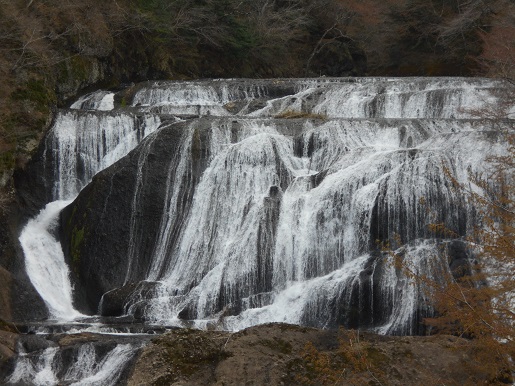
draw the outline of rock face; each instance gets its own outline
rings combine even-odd
[[[4,380],[9,373],[13,361],[16,355],[16,346],[19,336],[17,333],[16,328],[0,319],[0,379]]]
[[[77,307],[82,311],[95,313],[101,297],[107,291],[125,284],[143,280],[151,264],[150,254],[144,252],[153,249],[160,226],[160,215],[163,211],[165,203],[161,198],[165,196],[167,186],[163,182],[167,180],[168,168],[180,143],[181,125],[167,129],[162,129],[159,136],[151,138],[142,156],[139,152],[131,153],[121,161],[111,167],[108,173],[100,174],[85,189],[86,194],[76,201],[77,206],[70,206],[61,212],[61,221],[71,226],[71,232],[61,232],[61,243],[70,248],[65,248],[72,271],[81,287],[76,289],[77,299],[83,297],[83,301],[77,300]],[[130,250],[134,247],[125,236],[134,232],[135,217],[142,228],[138,230],[142,239],[136,245],[137,250]],[[134,206],[127,199],[137,195],[138,212],[133,212]],[[111,243],[114,228],[120,233],[120,242]],[[189,202],[187,195],[192,193],[186,188],[181,194],[185,195],[184,203]],[[141,258],[132,260],[127,258],[132,252]],[[100,189],[97,187],[111,185],[111,190]],[[90,229],[90,220],[95,223],[95,229]],[[192,177],[192,184],[200,177],[197,173],[196,179]],[[144,177],[138,181],[138,175]]]
[[[446,272],[467,271],[472,253],[457,241],[469,233],[478,219],[476,208],[454,189],[443,168],[451,169],[457,181],[466,182],[470,174],[488,173],[486,157],[505,151],[491,122],[474,118],[470,111],[497,99],[504,83],[483,79],[370,79],[162,82],[139,85],[130,91],[130,108],[105,112],[73,113],[72,125],[90,129],[63,136],[57,127],[51,134],[56,148],[67,142],[74,162],[59,158],[60,169],[56,173],[56,197],[69,197],[106,163],[113,165],[96,175],[60,217],[60,240],[75,283],[74,305],[85,313],[128,314],[158,323],[180,323],[179,318],[202,326],[224,313],[224,327],[236,329],[272,320],[320,326],[346,325],[393,334],[421,333],[420,318],[431,313],[422,290],[410,284],[381,250],[378,243],[390,243],[423,275],[434,276],[435,265]],[[112,164],[117,148],[129,138],[145,138],[140,145],[117,163]],[[135,117],[144,117],[144,124],[129,124],[121,136],[115,123],[106,126],[77,123],[85,116],[88,122],[133,122]],[[434,233],[427,225],[440,222],[455,233],[454,239]],[[437,256],[450,256],[448,261]]]

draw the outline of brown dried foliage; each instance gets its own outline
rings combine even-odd
[[[296,384],[303,385],[353,385],[357,386],[365,384],[371,384],[380,385],[387,384],[386,374],[382,368],[383,362],[382,355],[377,353],[370,343],[360,340],[359,331],[351,330],[346,330],[341,328],[338,333],[338,350],[333,353],[319,351],[311,342],[307,343],[301,353],[302,363],[302,367],[297,370],[294,380]]]

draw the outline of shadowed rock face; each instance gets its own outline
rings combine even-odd
[[[454,274],[467,271],[472,252],[456,240],[468,234],[478,219],[477,210],[454,189],[443,168],[451,170],[458,181],[465,182],[470,173],[487,172],[486,157],[504,152],[496,131],[488,131],[488,122],[472,118],[467,109],[478,109],[504,85],[485,79],[434,79],[355,79],[164,82],[139,85],[133,90],[132,107],[121,109],[114,102],[112,111],[63,112],[48,141],[56,156],[50,167],[54,172],[53,198],[70,198],[82,188],[76,200],[61,212],[59,236],[75,289],[73,297],[77,310],[111,316],[127,314],[149,321],[168,324],[186,320],[200,326],[224,314],[224,327],[234,329],[275,320],[324,327],[342,325],[394,334],[421,333],[420,319],[432,312],[419,288],[409,285],[388,256],[380,251],[380,243],[392,243],[423,274],[434,275],[434,266]],[[432,232],[427,225],[440,222],[457,234],[455,241]],[[60,157],[70,149],[73,162]],[[127,156],[119,149],[134,149]],[[75,127],[73,136],[66,127]],[[449,254],[448,261],[438,257]]]
[[[138,165],[140,155],[135,151],[103,173],[96,176],[93,182],[86,187],[82,196],[76,200],[74,204],[61,212],[61,222],[69,226],[61,227],[61,241],[68,260],[77,284],[76,291],[77,307],[85,313],[95,313],[102,294],[108,290],[122,286],[126,281],[131,282],[143,280],[150,264],[150,254],[145,252],[153,248],[160,223],[160,215],[163,211],[164,201],[156,198],[165,196],[168,168],[181,135],[179,130],[170,129],[161,131],[159,137],[152,140],[147,157]],[[137,254],[138,258],[130,262],[127,258],[130,246],[131,223],[135,216],[143,227]],[[133,201],[136,187],[139,187],[137,212],[133,212],[134,208]],[[144,173],[144,180],[136,181],[138,169]],[[112,236],[119,237],[115,243]],[[111,189],[103,189],[107,185]],[[129,266],[131,270],[128,276]]]

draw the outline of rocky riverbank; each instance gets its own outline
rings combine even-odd
[[[155,339],[142,351],[128,380],[129,385],[347,385],[435,385],[439,384],[454,385],[477,384],[490,381],[501,382],[500,378],[493,380],[475,361],[476,350],[473,342],[450,336],[409,337],[384,336],[348,330],[323,330],[283,324],[270,324],[253,327],[233,334],[225,332],[188,330],[178,330],[163,335]]]
[[[446,335],[409,337],[385,336],[351,330],[323,330],[278,323],[256,326],[236,333],[185,329],[173,330],[152,339],[152,335],[126,336],[89,333],[67,334],[18,334],[12,331],[0,330],[0,381],[17,380],[20,385],[26,377],[41,379],[45,376],[60,382],[71,382],[81,371],[85,374],[90,370],[89,379],[102,379],[102,372],[115,374],[114,384],[134,386],[167,385],[343,385],[435,385],[500,384],[511,380],[500,362],[490,368],[477,361],[479,352],[473,341]],[[12,375],[15,368],[14,352],[24,350],[27,369],[33,368],[33,373],[26,372],[25,378],[14,379]],[[80,356],[82,361],[78,368],[75,358]],[[46,354],[47,364],[41,365]],[[114,381],[109,377],[105,377],[105,382]]]

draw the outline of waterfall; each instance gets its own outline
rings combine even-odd
[[[7,380],[7,384],[28,384],[32,383],[36,385],[48,386],[57,384],[57,379],[53,368],[52,367],[55,356],[58,350],[54,347],[52,347],[44,350],[33,362],[22,349],[19,349],[19,353],[20,357],[17,362],[14,372]]]
[[[74,103],[70,106],[71,109],[109,111],[114,109],[114,93],[102,90],[94,92],[81,97]]]
[[[394,147],[401,140],[400,130],[387,130],[375,138],[360,127],[360,131],[351,132],[350,128],[335,130],[334,123],[318,126],[318,132],[306,131],[306,137],[331,144],[336,154],[320,147],[309,157],[294,157],[293,139],[276,134],[258,133],[232,144],[211,159],[195,190],[190,211],[175,248],[167,248],[168,267],[152,279],[161,281],[155,296],[150,296],[146,317],[156,322],[165,323],[185,309],[195,309],[190,316],[202,320],[208,319],[221,310],[220,303],[243,311],[242,316],[226,318],[237,329],[267,320],[334,326],[337,316],[325,310],[327,322],[321,324],[320,315],[328,299],[352,298],[350,290],[373,258],[370,251],[374,235],[383,240],[397,234],[409,245],[413,256],[425,253],[425,258],[413,258],[422,273],[428,258],[440,255],[438,242],[430,240],[429,224],[443,222],[453,229],[461,229],[464,235],[473,227],[473,209],[454,191],[443,170],[445,163],[453,170],[480,170],[486,156],[497,152],[499,146],[488,142],[486,133],[460,131],[455,134],[430,132],[430,124],[426,129],[427,140],[412,135],[411,148]],[[390,293],[392,308],[377,327],[384,332],[410,332],[420,294],[407,285],[401,297],[393,291],[404,278],[379,266],[378,293]],[[276,228],[271,237],[275,239],[267,261],[262,260],[265,246],[261,242],[260,223],[270,227],[273,221]],[[277,301],[285,309],[298,311],[281,316],[272,312]],[[266,223],[267,212],[275,199],[277,206],[273,219]],[[170,235],[173,228],[160,226],[160,231]],[[459,156],[453,155],[457,146],[464,154]],[[356,138],[354,146],[346,137],[352,135]],[[304,292],[300,298],[290,296],[297,292]],[[258,274],[263,265],[267,271],[264,275]],[[331,141],[321,139],[331,134]],[[254,316],[266,314],[268,319]]]
[[[130,151],[144,138],[156,130],[160,123],[159,116],[98,112],[106,109],[105,99],[108,94],[102,93],[102,98],[91,98],[76,103],[74,109],[83,108],[85,103],[90,111],[84,113],[71,110],[64,110],[59,112],[46,140],[45,158],[49,159],[50,166],[54,172],[52,196],[55,201],[49,203],[36,218],[30,220],[21,233],[20,242],[24,252],[26,270],[33,285],[40,294],[48,307],[52,317],[62,320],[72,320],[82,315],[74,309],[72,299],[72,286],[69,279],[69,270],[65,262],[60,243],[55,236],[60,211],[74,199],[79,192],[93,177],[97,172],[111,165]]]
[[[20,236],[27,274],[47,306],[52,320],[73,322],[59,333],[91,332],[96,333],[163,331],[170,326],[217,327],[235,331],[261,323],[282,322],[330,328],[340,325],[388,334],[420,334],[420,320],[432,312],[430,295],[398,269],[390,254],[381,252],[380,243],[390,243],[414,271],[436,280],[451,273],[448,259],[457,250],[469,262],[474,258],[463,242],[481,219],[478,208],[455,189],[447,173],[473,191],[481,190],[469,178],[489,174],[489,157],[506,154],[499,132],[513,127],[509,119],[494,121],[476,118],[477,112],[496,102],[508,85],[498,80],[457,78],[324,78],[316,79],[169,81],[138,84],[130,93],[99,91],[83,96],[68,109],[59,110],[45,140],[37,176],[50,176],[46,190],[51,200],[25,227]],[[59,343],[51,323],[34,331],[48,337],[44,346],[18,345],[19,356],[6,384],[116,385],[122,380],[130,362],[146,338],[140,336],[95,342],[79,342],[71,347]],[[83,310],[97,310],[101,315],[139,322],[135,325],[102,325],[97,316],[88,320]],[[428,225],[441,223],[456,233],[455,237],[436,236]],[[129,95],[123,106],[116,102]]]
[[[59,113],[47,139],[46,158],[54,176],[53,194],[54,200],[73,200],[82,188],[92,183],[63,213],[64,233],[86,228],[88,236],[80,246],[81,261],[77,269],[95,273],[91,277],[75,279],[94,310],[101,304],[101,312],[127,313],[150,323],[183,325],[185,320],[201,327],[224,315],[225,328],[234,329],[275,321],[329,327],[341,324],[368,328],[383,333],[416,334],[419,317],[430,310],[425,304],[425,293],[407,279],[379,249],[377,242],[389,242],[398,237],[403,251],[417,270],[430,276],[449,268],[441,265],[442,251],[456,240],[435,237],[427,226],[441,222],[462,237],[469,235],[478,218],[476,207],[455,191],[444,170],[451,170],[458,181],[467,184],[470,176],[488,173],[488,157],[505,151],[489,121],[476,118],[475,112],[496,101],[505,83],[488,79],[446,78],[380,78],[322,79],[226,80],[175,82],[149,82],[138,86],[127,106],[117,106],[117,95],[102,91],[90,94]],[[27,259],[27,272],[55,318],[76,318],[66,264],[53,232],[58,211],[66,204],[61,201],[51,204],[27,225],[20,239]],[[63,284],[49,285],[45,277],[59,277]],[[282,119],[288,111],[298,113],[298,119]],[[35,263],[37,255],[47,269],[46,275]],[[62,286],[68,295],[61,300],[55,293]],[[112,188],[127,193],[112,196]],[[67,240],[65,256],[71,248]]]
[[[95,174],[111,165],[130,151],[145,137],[155,131],[161,122],[159,116],[121,113],[104,113],[96,111],[77,112],[73,110],[59,112],[47,138],[48,143],[47,157],[52,157],[55,170],[53,195],[54,199],[73,199],[86,184],[90,182]]]
[[[7,385],[21,385],[50,386],[60,384],[79,386],[113,386],[117,384],[127,364],[136,354],[140,344],[121,343],[105,353],[101,350],[97,351],[92,343],[86,343],[72,349],[72,363],[68,366],[64,366],[63,357],[64,351],[58,347],[49,347],[39,351],[27,353],[20,344],[19,351],[19,356],[13,372],[5,381]]]
[[[64,380],[78,380],[70,384],[76,386],[112,386],[116,384],[129,359],[135,355],[135,347],[130,344],[120,344],[106,354],[102,360],[98,363],[94,363],[94,353],[91,345],[83,345],[80,349],[79,356],[74,364],[68,371]]]
[[[30,220],[21,233],[20,240],[25,256],[26,270],[34,286],[38,291],[49,308],[50,314],[56,319],[72,320],[82,315],[73,308],[71,282],[70,284],[68,267],[64,262],[64,256],[60,244],[55,237],[55,229],[58,223],[59,212],[72,201],[54,201],[46,206],[36,218]]]

